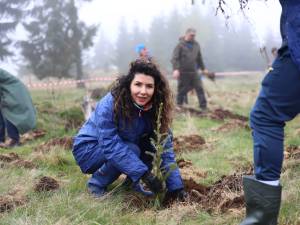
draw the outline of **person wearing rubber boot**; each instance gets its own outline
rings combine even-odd
[[[81,169],[83,173],[93,174],[87,183],[88,189],[94,196],[99,197],[104,195],[107,191],[107,187],[117,179],[122,174],[128,175],[124,183],[130,185],[132,189],[146,195],[150,195],[162,191],[162,183],[151,173],[152,165],[152,156],[145,152],[155,152],[154,146],[150,143],[150,137],[154,137],[153,132],[156,126],[159,104],[163,103],[161,119],[161,132],[168,132],[168,137],[164,147],[167,151],[162,155],[162,167],[167,168],[172,164],[176,162],[173,150],[173,145],[172,134],[170,130],[172,103],[171,92],[167,82],[154,63],[147,61],[141,60],[137,60],[131,63],[129,71],[127,75],[121,76],[117,79],[110,92],[100,100],[91,116],[85,123],[74,138],[73,151],[74,158]],[[169,193],[176,193],[175,197],[180,196],[184,193],[182,179],[178,168],[171,171],[166,181],[166,185]],[[140,181],[142,181],[152,192],[145,191]]]
[[[253,131],[252,133],[254,145],[254,162],[255,176],[243,176],[243,183],[246,205],[246,216],[240,225],[248,225],[252,224],[261,225],[273,225],[277,224],[278,216],[280,209],[282,188],[279,181],[283,162],[284,142],[284,132],[285,122],[293,119],[300,111],[300,16],[299,12],[300,8],[300,1],[296,0],[280,0],[282,11],[280,23],[280,27],[282,38],[282,45],[274,62],[271,69],[262,81],[260,92],[255,104],[252,109],[250,116],[250,124]]]

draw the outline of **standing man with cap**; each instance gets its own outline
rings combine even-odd
[[[299,15],[300,4],[300,0],[280,0],[282,11],[280,23],[280,27],[282,39],[282,45],[274,62],[269,72],[262,81],[260,92],[250,114],[250,125],[253,131],[252,133],[254,145],[254,176],[243,176],[243,186],[245,195],[246,209],[246,217],[240,225],[273,225],[277,224],[277,220],[280,209],[282,188],[280,184],[280,178],[283,160],[284,144],[284,132],[285,122],[293,119],[299,114],[300,110],[300,13]]]
[[[14,76],[10,74],[6,71],[0,68],[0,147],[9,148],[17,146],[20,144],[20,133],[22,134],[34,128],[36,124],[36,112],[32,102],[30,94],[24,84],[18,79]],[[5,145],[5,137],[6,129],[10,141]]]
[[[188,28],[184,36],[180,38],[178,43],[173,52],[173,56],[171,61],[173,66],[173,77],[178,79],[177,105],[181,107],[187,94],[190,90],[195,89],[196,91],[199,103],[201,109],[205,111],[207,108],[207,103],[202,83],[201,78],[198,73],[199,68],[202,74],[207,74],[208,72],[205,67],[202,57],[199,43],[195,40],[196,32],[195,28]]]

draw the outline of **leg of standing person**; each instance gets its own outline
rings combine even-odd
[[[8,137],[11,139],[8,145],[8,147],[14,147],[20,145],[20,137],[18,129],[15,126],[15,125],[10,122],[11,121],[5,120],[5,122],[7,130]]]
[[[206,110],[207,108],[207,103],[203,87],[203,84],[200,76],[196,73],[193,76],[193,87],[195,88],[197,95],[199,103],[199,105],[202,110]]]
[[[246,205],[246,217],[240,225],[261,224],[271,224],[269,225],[277,224],[277,220],[280,208],[281,200],[281,187],[279,183],[283,159],[284,145],[284,130],[285,122],[293,119],[300,111],[300,71],[290,57],[288,50],[278,56],[273,65],[273,70],[267,74],[262,83],[262,88],[250,115],[250,124],[253,131],[254,152],[255,176],[244,176],[243,183]]]
[[[191,83],[190,74],[186,73],[182,73],[179,78],[178,81],[177,105],[181,106],[182,104],[183,106],[184,99],[190,89]]]
[[[1,112],[0,110],[0,143],[4,143],[5,141],[5,122]]]

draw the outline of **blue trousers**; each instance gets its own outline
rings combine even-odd
[[[105,188],[116,180],[121,174],[121,172],[116,168],[109,161],[105,161],[95,172],[93,172],[92,176],[87,183],[95,185],[99,187]],[[150,170],[152,167],[152,156],[146,154],[144,150],[147,149],[148,152],[149,148],[151,150],[150,140],[148,143],[148,141],[147,142],[141,141],[139,145],[136,145],[132,143],[127,143],[138,157],[147,165]],[[152,150],[154,150],[153,147]]]
[[[288,49],[279,51],[280,53],[272,65],[273,69],[265,77],[262,82],[260,93],[252,109],[250,116],[250,125],[252,129],[252,133],[254,145],[254,159],[255,175],[257,179],[269,181],[279,180],[280,177],[283,159],[284,145],[284,132],[285,122],[293,119],[300,111],[300,71],[291,58]]]
[[[19,133],[16,127],[9,121],[5,119],[2,115],[1,110],[0,113],[0,142],[4,142],[5,141],[5,137],[6,131],[7,130],[8,137],[9,137],[14,140],[19,141],[20,135],[19,137]]]

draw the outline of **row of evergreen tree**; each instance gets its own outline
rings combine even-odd
[[[203,7],[193,7],[192,10],[182,13],[175,10],[168,16],[159,16],[153,19],[148,31],[141,29],[136,22],[130,30],[123,19],[120,25],[118,37],[115,46],[102,31],[100,37],[96,45],[94,58],[92,60],[94,67],[107,70],[115,64],[122,73],[127,70],[129,61],[137,57],[137,55],[134,51],[136,45],[143,42],[149,49],[151,54],[160,64],[166,71],[171,72],[172,68],[170,62],[173,50],[178,42],[180,37],[184,35],[185,30],[189,27],[194,27],[197,31],[197,39],[200,44],[205,63],[208,69],[212,71],[229,71],[252,70],[262,70],[266,68],[267,64],[267,59],[265,53],[260,51],[263,46],[267,50],[270,60],[273,60],[270,52],[272,47],[277,47],[281,44],[279,34],[270,29],[265,31],[264,41],[256,32],[252,24],[246,20],[240,23],[224,19],[222,13],[216,16],[212,11],[204,10]]]
[[[153,19],[149,30],[144,30],[136,23],[130,31],[125,19],[120,22],[118,36],[116,41],[108,40],[107,35],[100,27],[97,43],[94,49],[95,55],[89,62],[91,68],[107,71],[113,68],[117,68],[122,73],[127,70],[129,62],[137,57],[134,49],[137,44],[144,43],[148,48],[153,56],[166,71],[171,72],[171,61],[172,52],[178,41],[188,27],[193,27],[197,29],[197,38],[200,44],[205,63],[208,69],[213,71],[244,70],[259,70],[265,68],[266,62],[259,50],[259,45],[254,30],[250,23],[229,23],[226,27],[226,21],[222,15],[216,16],[210,10],[203,10],[204,5],[197,5],[184,12],[173,11],[169,16],[161,15]],[[13,40],[17,40],[17,45],[21,50],[23,65],[40,79],[47,77],[71,77],[79,79],[83,78],[83,52],[93,46],[93,40],[96,36],[97,26],[88,26],[78,18],[78,5],[83,2],[92,0],[67,0],[63,1],[57,0],[1,0],[0,5],[0,61],[13,55],[10,47]],[[27,32],[28,36],[26,40],[19,40],[11,34],[18,24],[22,25]],[[278,38],[275,37],[270,29],[265,41],[267,49],[279,45]]]
[[[19,47],[24,60],[23,64],[30,72],[34,73],[37,78],[42,79],[46,77],[55,77],[59,78],[66,77],[73,77],[79,79],[83,78],[83,61],[82,59],[83,51],[93,46],[93,37],[95,37],[97,30],[97,26],[88,26],[78,18],[78,5],[82,2],[91,0],[67,0],[63,1],[57,0],[1,0],[0,5],[0,59],[3,60],[13,55],[14,52],[10,49],[12,41],[16,41],[15,47]],[[15,36],[11,35],[12,31],[16,29],[17,24],[22,25],[27,32],[28,36],[26,40],[18,40]]]

